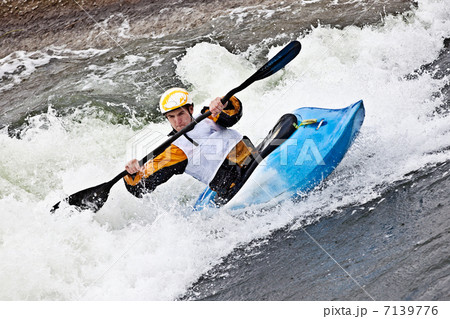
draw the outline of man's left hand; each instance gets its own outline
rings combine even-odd
[[[216,98],[210,102],[209,109],[211,112],[213,117],[216,117],[226,106],[228,102],[224,104],[221,103],[221,99],[222,98],[218,97]]]

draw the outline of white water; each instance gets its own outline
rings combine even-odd
[[[5,57],[0,59],[0,79],[5,78],[10,80],[10,83],[0,86],[0,93],[13,88],[14,86],[19,84],[24,80],[30,77],[31,74],[38,68],[48,64],[53,60],[68,59],[83,59],[106,53],[108,50],[87,49],[85,50],[74,50],[58,47],[51,47],[46,51],[41,50],[33,52],[19,51],[14,52]]]
[[[281,115],[300,106],[339,108],[363,98],[366,108],[366,119],[359,138],[330,179],[301,203],[285,202],[276,208],[266,209],[255,207],[244,212],[210,211],[190,215],[190,207],[204,186],[187,176],[177,176],[141,201],[130,195],[120,183],[114,187],[104,208],[96,215],[64,207],[55,215],[49,215],[49,208],[67,194],[104,182],[118,173],[134,151],[132,140],[137,133],[129,127],[72,114],[64,118],[56,118],[51,108],[46,115],[34,117],[21,139],[11,139],[5,131],[0,133],[0,300],[20,299],[119,300],[163,300],[175,298],[202,274],[239,245],[266,235],[298,218],[302,221],[311,216],[325,216],[346,205],[364,203],[379,196],[380,191],[409,172],[434,163],[450,159],[450,152],[441,150],[450,145],[449,118],[432,113],[442,101],[430,98],[449,79],[435,80],[428,73],[408,81],[402,77],[437,57],[444,37],[450,37],[450,7],[448,1],[420,1],[419,8],[411,18],[387,17],[382,27],[348,28],[341,30],[319,27],[300,39],[303,49],[299,56],[283,71],[250,87],[238,95],[244,104],[244,116],[236,128],[256,142],[263,137]],[[220,92],[226,92],[257,70],[243,56],[234,56],[218,45],[202,43],[190,49],[177,65],[177,75],[192,85],[196,104],[201,105]],[[162,133],[170,130],[166,124],[151,125],[152,131]],[[272,56],[281,48],[271,48]]]

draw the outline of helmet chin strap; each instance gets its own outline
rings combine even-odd
[[[192,114],[194,114],[190,112],[190,107],[189,106],[187,107],[186,108],[190,116],[191,120],[191,122],[195,120]],[[190,105],[193,107],[193,104]]]

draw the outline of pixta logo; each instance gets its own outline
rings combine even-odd
[[[299,143],[298,139],[278,139],[270,142],[271,146],[278,146],[278,148],[272,152],[278,152],[278,165],[283,166],[289,165],[290,166],[315,165],[325,165],[324,159],[317,146],[313,139],[307,139]],[[263,165],[265,163],[260,163]]]
[[[154,150],[158,146],[165,141],[168,137],[163,134],[155,131],[148,128],[146,128],[141,131],[135,135],[128,141],[126,146],[127,152],[127,159],[139,159],[145,156]]]

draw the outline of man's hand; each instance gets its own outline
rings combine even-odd
[[[139,164],[137,160],[135,158],[127,163],[125,167],[126,171],[130,174],[134,174],[139,172],[143,172],[144,167],[139,166]]]
[[[219,97],[216,98],[210,102],[209,109],[211,112],[213,117],[215,117],[225,108],[228,103],[227,101],[224,106],[221,102],[221,98]]]

